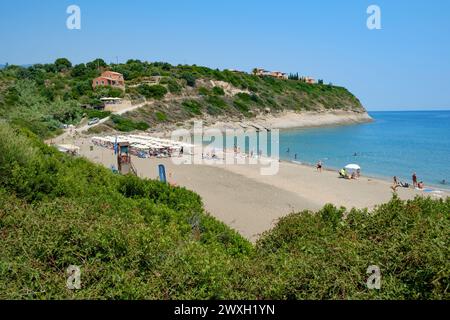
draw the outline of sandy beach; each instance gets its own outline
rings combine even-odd
[[[384,203],[390,200],[392,196],[391,182],[362,176],[357,180],[339,179],[336,171],[326,170],[319,172],[313,167],[295,163],[279,162],[279,170],[276,175],[266,176],[260,174],[261,164],[235,164],[231,165],[219,164],[174,164],[171,158],[152,158],[142,159],[134,156],[132,160],[137,170],[138,176],[143,178],[158,179],[158,164],[165,164],[169,182],[196,192],[202,197],[205,208],[210,214],[230,226],[251,241],[255,241],[261,233],[271,229],[280,218],[291,213],[306,210],[318,210],[328,203],[349,208],[372,208],[378,204]],[[73,142],[80,147],[80,155],[109,168],[117,165],[113,151],[106,148],[95,146],[91,143],[90,138],[80,138]],[[398,195],[403,199],[410,199],[418,195],[438,197],[446,197],[449,193],[443,192],[430,194],[419,190],[399,188]],[[92,151],[89,146],[94,146]]]

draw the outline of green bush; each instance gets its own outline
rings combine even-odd
[[[158,110],[155,114],[157,121],[162,122],[164,122],[168,120],[167,115],[163,112],[159,111]]]
[[[143,84],[138,87],[138,92],[147,98],[161,99],[166,95],[168,91],[167,90],[164,86],[160,85],[151,85]]]
[[[98,97],[106,97],[123,98],[124,96],[124,91],[121,89],[109,86],[100,86],[95,89],[95,93],[96,93]]]
[[[105,111],[93,109],[86,109],[85,112],[88,118],[96,118],[103,119],[110,116],[111,114],[111,112],[109,111]]]
[[[188,112],[195,115],[201,115],[202,113],[201,108],[202,108],[200,103],[198,101],[194,100],[187,100],[182,103],[183,108]]]
[[[251,102],[252,100],[252,98],[249,94],[245,93],[241,93],[243,92],[236,94],[236,97],[245,102]]]
[[[180,93],[182,88],[181,87],[176,81],[171,79],[168,84],[168,88],[171,93],[175,94]]]
[[[120,131],[127,132],[138,130],[144,131],[148,129],[150,127],[147,123],[143,122],[135,122],[131,120],[121,116],[112,114],[111,119],[114,125],[114,128]]]
[[[191,73],[182,73],[181,76],[181,78],[185,80],[188,86],[193,87],[195,87],[196,83],[196,77]]]
[[[250,109],[248,105],[244,102],[239,100],[235,100],[233,103],[234,106],[240,111],[244,113],[248,112]]]
[[[197,89],[199,94],[205,96],[209,96],[211,93],[208,88],[204,87],[200,87]]]
[[[223,88],[221,87],[216,86],[214,87],[213,87],[212,91],[214,95],[222,96],[225,95],[225,92]]]
[[[223,109],[220,108],[213,105],[208,105],[207,108],[207,113],[213,116],[216,116],[224,113]]]
[[[227,104],[222,98],[215,96],[210,96],[205,99],[205,101],[207,104],[207,113],[214,116],[225,113],[223,112],[228,109],[228,105]]]
[[[228,106],[226,102],[221,98],[216,96],[210,96],[206,98],[205,101],[212,106],[219,109],[226,109]]]

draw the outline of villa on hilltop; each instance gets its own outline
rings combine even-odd
[[[99,86],[109,86],[117,88],[124,90],[125,88],[125,83],[123,75],[120,73],[109,71],[104,71],[101,75],[101,76],[94,79],[92,85],[94,89]]]
[[[256,68],[253,70],[253,74],[259,76],[267,76],[276,78],[281,79],[288,79],[288,75],[285,73],[278,71],[269,71],[264,69],[258,68]]]
[[[307,83],[310,84],[315,84],[316,82],[317,81],[313,78],[309,77],[303,77],[302,80]]]
[[[293,75],[289,75],[286,73],[278,71],[270,71],[260,68],[257,68],[253,69],[252,74],[257,76],[264,77],[271,77],[279,79],[288,79],[297,80],[310,84],[316,84],[317,82],[314,78],[308,77],[307,76],[301,77],[298,76],[298,73]]]

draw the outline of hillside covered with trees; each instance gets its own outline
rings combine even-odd
[[[144,128],[163,123],[178,123],[194,117],[211,116],[222,116],[239,119],[250,118],[262,113],[269,112],[273,114],[286,110],[303,111],[351,110],[358,112],[365,111],[357,98],[344,88],[326,84],[309,84],[299,80],[261,77],[241,72],[215,70],[206,67],[182,65],[174,66],[167,63],[130,60],[122,64],[107,64],[101,58],[85,64],[74,65],[68,60],[62,57],[51,64],[36,64],[28,67],[8,66],[0,70],[0,117],[28,128],[42,137],[47,137],[57,134],[62,124],[77,124],[84,117],[98,116],[103,117],[109,115],[84,110],[81,106],[99,106],[101,97],[123,97],[135,102],[149,101],[156,102],[133,113],[111,120],[108,125],[118,130],[134,128],[133,123],[144,122]],[[92,80],[100,75],[104,69],[122,73],[126,82],[126,91],[110,87],[92,88]],[[125,122],[130,125],[119,125]]]

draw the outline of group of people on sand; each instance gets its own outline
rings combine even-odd
[[[405,183],[399,180],[397,176],[394,176],[393,179],[393,184],[392,188],[394,191],[399,187],[409,188],[411,186],[407,183]],[[418,182],[417,174],[414,172],[412,175],[412,187],[418,189],[422,190],[425,186],[423,181]]]
[[[350,173],[348,172],[346,168],[342,168],[342,169],[338,171],[339,175],[339,177],[346,179],[353,180],[360,178],[361,173],[360,169],[355,170]],[[322,172],[323,166],[323,165],[322,161],[318,161],[316,165],[316,168],[318,172]]]
[[[346,168],[342,168],[339,172],[339,176],[342,178],[351,180],[354,179],[358,179],[360,176],[360,169],[355,170],[357,171],[352,171],[351,175],[350,172],[349,174]]]

